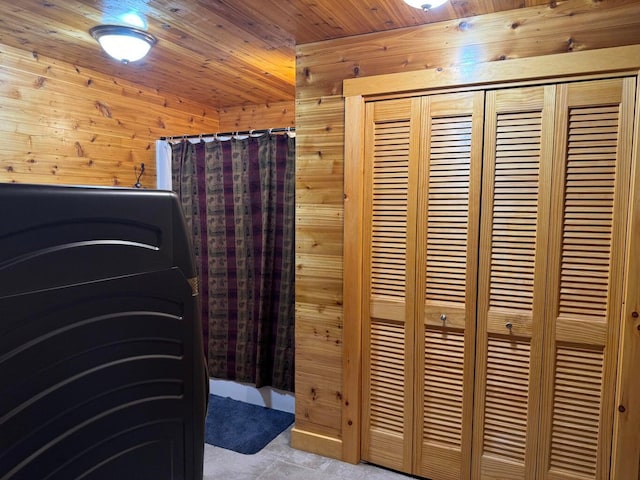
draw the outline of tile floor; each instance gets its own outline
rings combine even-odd
[[[253,455],[244,455],[228,450],[206,444],[204,456],[204,480],[406,480],[414,478],[367,464],[353,465],[290,448],[290,427],[277,437],[261,451]]]

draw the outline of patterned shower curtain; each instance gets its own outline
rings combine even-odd
[[[193,243],[199,270],[204,335],[210,376],[293,391],[294,383],[294,176],[295,141],[287,135],[266,134],[260,137],[195,143],[184,141],[172,146],[172,184],[181,201],[188,226],[193,234]]]

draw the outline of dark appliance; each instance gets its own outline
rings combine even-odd
[[[125,189],[6,184],[0,185],[0,480],[201,480],[208,379],[205,370],[196,273],[189,237],[177,198],[170,192]]]

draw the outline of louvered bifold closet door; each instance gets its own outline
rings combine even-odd
[[[363,358],[363,407],[362,458],[367,461],[405,472],[410,472],[412,451],[413,385],[413,365],[415,301],[414,289],[415,268],[412,259],[415,255],[415,222],[408,220],[415,217],[415,182],[418,164],[420,99],[403,99],[367,103],[365,122],[365,187],[364,218],[368,220],[365,227],[364,264],[364,290],[366,294],[364,305]]]
[[[423,477],[444,480],[468,479],[470,474],[476,305],[476,293],[482,152],[484,92],[464,92],[424,97],[423,134],[423,152],[420,163],[417,220],[417,274],[418,322],[416,334],[417,350],[415,416],[415,473]]]
[[[476,358],[472,479],[537,479],[534,473],[539,412],[539,393],[546,266],[553,139],[553,105],[555,86],[516,88],[487,92],[485,111],[485,133],[480,248]]]
[[[633,125],[635,86],[634,77],[558,85],[552,221],[550,232],[547,298],[548,311],[545,329],[541,442],[537,478],[558,480],[609,479],[619,326],[622,303],[622,291]]]

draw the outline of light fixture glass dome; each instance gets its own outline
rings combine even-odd
[[[139,60],[145,56],[156,42],[155,37],[144,31],[128,26],[106,25],[101,25],[92,28],[89,32],[99,43],[105,52],[113,58],[125,64]]]
[[[404,0],[405,3],[415,8],[418,8],[427,11],[440,6],[448,0]]]

